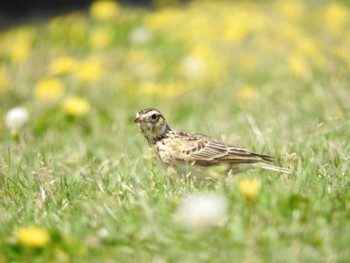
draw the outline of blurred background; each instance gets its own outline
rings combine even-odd
[[[0,112],[4,121],[9,109],[16,107],[24,107],[31,118],[31,131],[38,135],[43,129],[69,127],[71,120],[79,120],[87,130],[100,122],[102,126],[115,118],[128,120],[139,108],[153,106],[164,108],[165,114],[171,113],[176,122],[183,120],[183,116],[193,113],[220,116],[225,124],[234,113],[238,122],[246,120],[246,112],[264,120],[262,113],[275,117],[275,121],[284,125],[307,120],[307,116],[320,119],[344,116],[348,109],[347,85],[350,62],[349,5],[343,1],[169,1],[119,1],[52,1],[30,1],[1,2],[0,63]],[[8,126],[3,120],[1,131]],[[267,128],[276,123],[267,123]]]

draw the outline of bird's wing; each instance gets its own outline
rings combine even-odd
[[[232,146],[219,142],[208,137],[205,137],[192,135],[187,137],[182,136],[174,141],[172,148],[175,154],[173,156],[177,156],[177,159],[191,163],[195,163],[200,165],[209,166],[215,165],[221,163],[234,164],[247,163],[266,162],[270,162],[274,160],[271,156],[257,154],[244,149]]]

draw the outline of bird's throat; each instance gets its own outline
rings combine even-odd
[[[159,141],[166,137],[170,130],[172,129],[167,125],[162,126],[164,127],[153,127],[147,132],[143,132],[144,135],[150,145],[154,145],[155,144]]]

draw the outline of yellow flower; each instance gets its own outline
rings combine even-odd
[[[88,59],[78,64],[76,69],[75,72],[76,76],[81,80],[86,82],[91,83],[95,82],[101,78],[103,72],[102,69],[101,61],[97,59]]]
[[[204,74],[205,72],[205,81],[210,82],[214,82],[218,80],[224,72],[226,69],[226,62],[225,58],[222,57],[222,59],[218,60],[217,57],[220,56],[219,51],[220,50],[214,49],[209,45],[197,45],[192,48],[190,55],[191,56],[197,60],[199,62],[203,64],[200,67],[198,63],[199,68]]]
[[[291,20],[296,20],[300,18],[304,15],[304,6],[301,1],[295,1],[284,0],[280,1],[276,1],[276,6],[277,8],[283,16]]]
[[[249,179],[243,179],[238,182],[238,187],[239,191],[246,199],[251,200],[255,200],[259,193],[260,192],[261,184],[260,182],[255,180]]]
[[[87,100],[77,97],[73,96],[65,99],[62,106],[64,111],[67,115],[78,117],[86,115],[90,110],[90,104]]]
[[[31,53],[32,49],[32,45],[35,38],[36,32],[33,28],[29,27],[23,27],[17,28],[9,31],[5,36],[6,37],[2,40],[5,45],[5,49],[7,54],[11,60],[12,63],[17,64],[21,64],[25,62]]]
[[[152,12],[146,17],[145,21],[145,25],[149,28],[155,30],[155,31],[173,27],[181,21],[181,10],[176,8],[165,8],[161,9],[156,12]]]
[[[74,22],[70,24],[66,27],[69,28],[68,35],[68,37],[71,43],[77,43],[85,41],[85,37],[87,33],[88,29],[88,22],[87,22],[83,19],[80,20],[74,19]]]
[[[311,73],[309,67],[308,63],[306,61],[303,56],[296,54],[294,54],[290,56],[288,60],[288,68],[290,72],[292,75],[297,77],[306,79],[309,78]]]
[[[89,40],[91,47],[96,48],[104,48],[108,46],[111,42],[112,38],[111,32],[108,30],[104,28],[100,28],[92,32],[92,33]]]
[[[69,57],[62,57],[58,58],[53,61],[52,62],[50,66],[50,72],[55,75],[58,74],[62,74],[72,72],[75,68],[77,64],[75,60]]]
[[[307,58],[315,65],[321,68],[323,68],[327,63],[326,59],[325,59],[319,44],[315,41],[311,39],[304,37],[300,38],[298,38],[297,48],[299,52],[298,53],[302,54]]]
[[[350,20],[350,13],[348,9],[345,5],[336,2],[332,2],[332,3],[328,5],[324,11],[324,16],[323,14],[322,19],[331,32],[336,33],[340,33],[346,27]]]
[[[58,99],[59,98],[60,98],[63,93],[64,89],[64,85],[59,79],[55,78],[48,78],[42,80],[38,82],[35,88],[35,96],[39,99],[44,101],[45,100],[53,101]]]
[[[225,40],[231,43],[235,44],[241,42],[247,35],[249,33],[247,29],[244,25],[240,24],[231,23],[226,29],[225,32]]]
[[[184,86],[178,83],[167,83],[169,84],[165,84],[162,88],[163,91],[162,92],[165,97],[170,98],[176,98],[184,94],[186,90]]]
[[[17,230],[14,235],[17,242],[19,244],[25,247],[34,248],[41,248],[45,246],[49,243],[50,239],[50,237],[48,233],[45,229],[38,227],[33,226],[29,226],[27,227],[22,227]]]
[[[113,18],[117,15],[119,10],[119,6],[117,2],[108,0],[102,0],[98,1],[94,1],[91,6],[90,9],[90,14],[94,19],[101,20],[109,20]]]
[[[256,98],[258,93],[256,89],[249,85],[244,85],[238,90],[237,95],[240,100],[245,101],[249,101],[255,98]]]
[[[24,62],[25,62],[31,51],[31,46],[27,45],[28,44],[21,42],[17,42],[19,43],[14,43],[11,49],[10,56],[11,54],[11,61],[15,64],[20,64]]]
[[[240,8],[235,9],[233,15],[226,15],[224,23],[225,23],[224,30],[223,38],[227,41],[233,44],[237,44],[244,40],[244,39],[251,31],[255,29],[256,24],[262,24],[258,14],[250,7],[250,12],[245,11],[245,8],[240,6]],[[251,19],[247,20],[246,18],[249,16]],[[258,23],[255,22],[258,21]]]
[[[64,19],[66,17],[62,16],[55,16],[54,18],[49,21],[47,25],[48,27],[48,31],[50,34],[51,35],[59,35],[63,33],[65,29],[65,28],[62,27],[62,24],[65,22]]]
[[[88,27],[88,20],[85,14],[77,12],[70,13],[72,14],[61,16],[57,16],[48,22],[48,31],[51,36],[61,41],[64,38],[69,43],[78,43],[84,40]]]
[[[185,88],[182,84],[178,83],[155,83],[151,81],[144,81],[140,83],[139,88],[139,92],[143,95],[145,95],[151,97],[164,97],[169,98],[169,99],[178,97],[185,93],[186,89]]]
[[[3,92],[5,92],[9,90],[11,86],[11,83],[10,78],[5,68],[6,67],[0,66],[0,93]]]
[[[145,81],[141,83],[140,82],[139,88],[142,95],[150,96],[154,96],[160,93],[161,93],[160,87],[153,82],[149,81]]]

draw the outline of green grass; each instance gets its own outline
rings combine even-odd
[[[334,43],[339,46],[346,43],[341,34],[330,37],[317,27],[317,18],[307,23],[307,16],[296,23],[305,35],[320,43],[320,53],[326,57],[326,65],[318,67],[309,61],[310,76],[290,74],[285,63],[295,48],[292,42],[279,39],[284,30],[255,32],[232,49],[214,49],[220,62],[220,56],[231,58],[219,75],[202,82],[187,80],[176,70],[180,60],[190,49],[188,43],[163,31],[156,31],[152,42],[139,46],[129,45],[122,36],[127,35],[130,29],[143,23],[144,16],[153,12],[127,9],[128,15],[104,27],[113,28],[118,25],[111,45],[101,50],[92,49],[86,44],[89,32],[77,43],[70,43],[65,37],[59,38],[43,24],[31,25],[37,32],[30,57],[21,65],[11,64],[10,58],[2,57],[4,66],[11,78],[12,88],[1,95],[0,113],[4,116],[9,108],[24,104],[30,112],[30,121],[19,132],[19,138],[13,138],[2,124],[0,131],[0,262],[237,262],[346,262],[350,260],[350,180],[349,173],[350,139],[349,104],[350,100],[348,62],[340,61],[330,55]],[[285,175],[263,170],[253,170],[230,179],[204,184],[185,179],[172,178],[170,186],[163,170],[146,157],[148,145],[132,121],[137,111],[146,107],[155,107],[162,111],[172,127],[179,130],[203,133],[238,146],[276,156],[278,165],[292,167],[296,175]],[[61,100],[50,105],[40,104],[33,94],[35,84],[48,74],[47,65],[59,54],[80,59],[97,55],[104,63],[104,76],[94,83],[85,83],[76,79],[74,74],[59,76],[66,86],[63,96],[77,95],[88,100],[91,106],[90,113],[81,117],[68,116],[61,110]],[[222,224],[200,231],[185,228],[173,219],[180,200],[192,193],[214,191],[224,194],[228,201],[228,215]],[[149,59],[160,67],[151,81],[164,84],[179,80],[186,88],[186,93],[165,97],[159,89],[152,95],[139,94],[138,86],[147,81],[133,71],[133,67]],[[15,242],[14,233],[18,228],[33,225],[46,229],[50,236],[50,243],[39,249],[28,249]],[[243,178],[253,178],[261,181],[261,190],[256,200],[249,203],[239,192],[236,183]],[[254,36],[268,32],[278,39],[276,52],[269,53],[254,48]],[[253,56],[258,62],[253,71],[237,65],[235,59],[240,53]],[[239,95],[246,85],[252,86],[254,96]],[[142,58],[129,63],[131,51],[140,52]],[[101,25],[97,22],[87,18],[87,28]],[[263,13],[276,8],[256,5]]]

